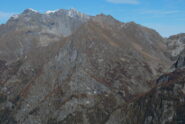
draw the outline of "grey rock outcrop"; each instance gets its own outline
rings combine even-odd
[[[185,50],[183,51],[182,51],[177,60],[172,66],[171,68],[174,70],[179,69],[181,69],[185,67]]]
[[[168,52],[170,56],[170,58],[174,61],[176,61],[179,55],[184,51],[185,51],[185,35],[184,33],[180,33],[182,34],[179,34],[171,36],[167,39],[166,38],[166,43],[168,48]]]

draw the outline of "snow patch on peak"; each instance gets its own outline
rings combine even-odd
[[[38,11],[31,8],[29,8],[27,9],[33,12],[38,13]]]
[[[44,13],[48,14],[52,14],[57,12],[58,11],[60,10],[49,10]]]

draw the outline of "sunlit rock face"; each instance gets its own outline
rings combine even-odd
[[[74,9],[66,10],[62,9],[55,11],[48,11],[45,13],[40,13],[35,10],[31,9],[26,9],[24,12],[18,15],[16,15],[12,16],[8,22],[11,26],[12,22],[15,27],[15,23],[18,29],[25,28],[26,28],[34,30],[38,30],[42,33],[47,33],[57,35],[69,36],[73,32],[82,24],[91,18],[89,16],[82,13],[81,13]]]
[[[62,9],[52,13],[39,13],[38,11],[31,9],[26,9],[26,10],[21,13],[22,14],[15,15],[10,18],[6,24],[2,25],[1,24],[0,33],[0,39],[1,43],[0,48],[0,55],[2,59],[10,60],[12,61],[24,56],[34,49],[40,47],[45,47],[49,45],[51,43],[56,42],[70,35],[78,29],[79,27],[90,19],[90,16],[81,13],[73,9],[68,10],[64,10]]]
[[[166,122],[167,117],[161,118],[157,116],[148,117],[143,115],[140,110],[145,111],[145,107],[137,110],[138,102],[134,99],[141,99],[140,94],[147,94],[143,96],[144,102],[141,100],[141,104],[146,105],[147,111],[156,112],[155,107],[149,108],[149,103],[153,103],[156,107],[159,98],[157,93],[161,90],[153,92],[153,87],[156,87],[164,81],[157,82],[153,81],[170,67],[172,62],[166,55],[167,47],[163,38],[155,31],[132,22],[128,23],[122,23],[110,16],[102,14],[95,16],[88,16],[73,9],[69,10],[64,10],[48,11],[44,14],[32,9],[26,9],[23,13],[14,16],[5,24],[0,26],[0,119],[0,124],[80,124],[108,124],[147,123],[160,122],[158,121],[151,121],[158,119],[162,122]],[[151,102],[147,102],[148,96],[152,92],[153,96]],[[134,113],[141,116],[142,121],[138,120],[140,116],[134,117]],[[123,116],[128,111],[131,115]],[[160,93],[165,96],[166,91]],[[169,109],[174,112],[175,117],[175,109]],[[132,109],[132,102],[135,106]],[[128,110],[125,110],[125,105]]]

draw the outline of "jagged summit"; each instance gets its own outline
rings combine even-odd
[[[84,23],[90,19],[90,16],[84,14],[80,12],[75,9],[68,9],[70,10],[61,9],[53,11],[48,11],[44,13],[39,13],[41,12],[31,9],[26,9],[20,14],[14,15],[7,21],[8,25],[17,30],[28,29],[33,30],[31,31],[36,32],[40,31],[41,33],[45,33],[60,36],[64,36],[64,37],[68,36],[78,28]]]
[[[31,8],[27,8],[29,9],[25,9],[22,13],[23,14],[36,14],[34,13],[45,15],[50,15],[59,13],[64,14],[65,14],[71,17],[80,16],[87,17],[88,19],[89,16],[80,12],[77,10],[73,8],[71,9],[66,10],[68,9],[61,9],[53,10],[49,10],[44,13],[42,13],[38,11]]]
[[[38,11],[31,8],[27,8],[29,9],[25,9],[21,14],[15,14],[10,17],[9,21],[12,20],[16,20],[23,16],[31,16],[37,14],[42,14],[38,12]]]
[[[29,9],[25,9],[23,12],[23,14],[34,13],[40,13],[38,11],[31,8],[27,8]]]
[[[88,19],[91,17],[87,15],[80,12],[75,9],[71,9],[67,10],[63,9],[60,9],[56,10],[50,10],[45,12],[44,14],[52,16],[50,15],[64,15],[68,16],[72,18],[81,18]]]
[[[12,18],[9,19],[17,19],[21,16],[31,16],[37,14],[37,15],[39,14],[41,16],[49,16],[53,17],[55,15],[59,16],[63,15],[68,16],[72,18],[80,18],[89,19],[90,17],[90,16],[80,12],[77,10],[73,8],[71,9],[67,9],[69,10],[65,9],[51,10],[49,10],[44,13],[42,13],[38,11],[31,8],[27,8],[29,9],[25,9],[21,14],[16,14],[10,17]]]

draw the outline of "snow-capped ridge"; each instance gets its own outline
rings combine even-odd
[[[73,8],[68,10],[63,9],[51,10],[46,11],[45,14],[48,15],[58,13],[63,13],[72,18],[75,17],[89,18],[90,17],[80,12]]]

